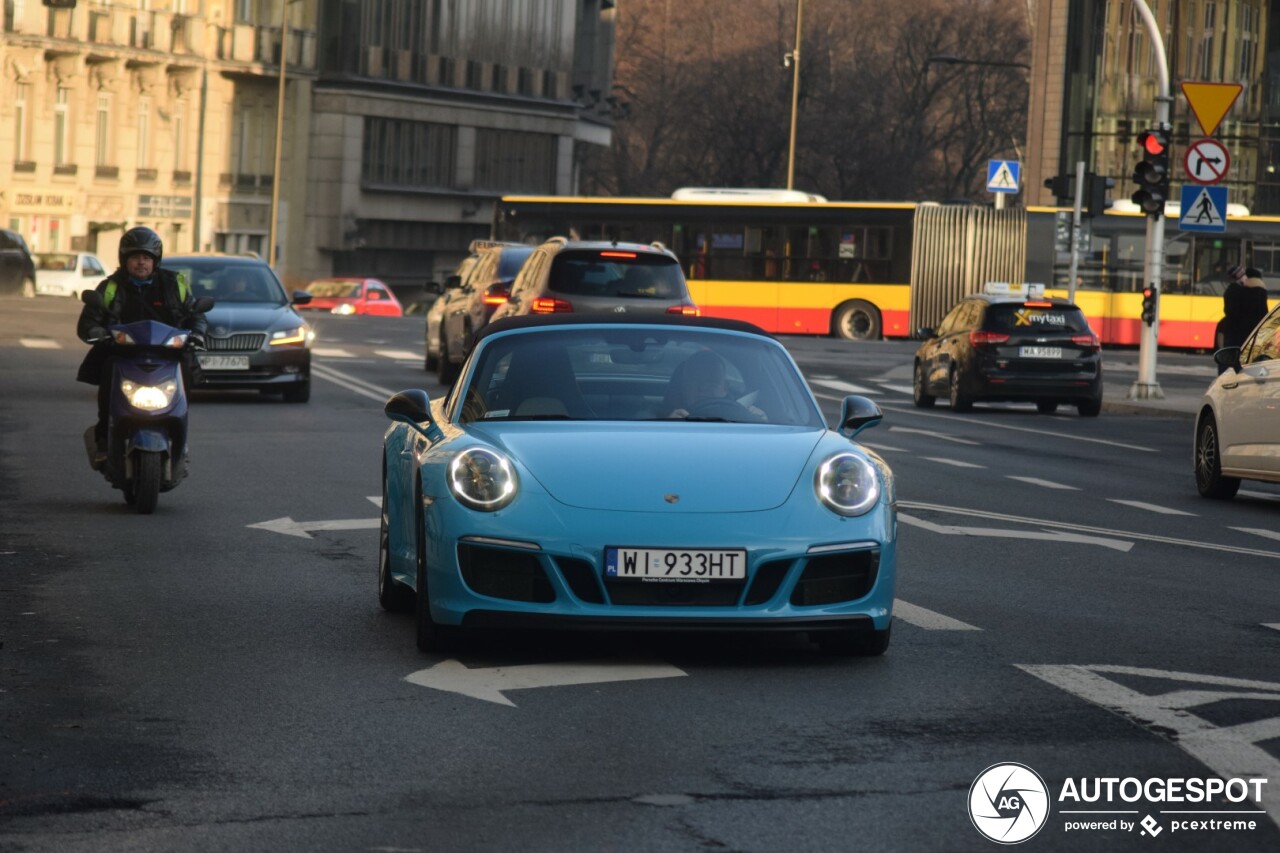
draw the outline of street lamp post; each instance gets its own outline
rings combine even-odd
[[[797,0],[796,25],[795,38],[793,50],[784,56],[784,65],[789,64],[793,71],[793,81],[791,107],[787,186],[788,191],[794,188],[794,181],[799,91],[800,85],[800,51],[803,4],[804,0]]]
[[[281,168],[285,102],[286,66],[287,65],[289,29],[287,17],[288,6],[298,0],[281,0],[281,35],[279,65],[279,78],[274,157],[272,194],[270,210],[268,257],[268,264],[274,268],[278,262],[277,240],[280,188],[282,181]]]

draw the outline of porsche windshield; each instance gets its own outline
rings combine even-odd
[[[823,420],[802,378],[783,348],[772,340],[694,328],[665,327],[534,329],[488,339],[479,353],[458,417],[463,422],[519,419],[724,421],[822,427]]]

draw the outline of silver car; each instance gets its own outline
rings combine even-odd
[[[540,245],[524,263],[513,284],[507,303],[498,308],[491,320],[532,314],[601,313],[646,316],[669,314],[695,316],[700,313],[691,298],[679,261],[672,252],[659,244],[641,244],[572,240],[557,236]]]

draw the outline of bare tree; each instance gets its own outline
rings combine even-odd
[[[1020,0],[807,0],[805,12],[797,149],[797,186],[845,199],[984,198],[985,160],[1016,149],[1025,132],[1026,75],[1007,63],[1024,62],[1028,46],[1025,13]],[[585,191],[624,195],[664,195],[681,185],[783,186],[789,145],[791,74],[781,63],[794,38],[795,0],[704,0],[695,4],[658,0],[631,0],[619,5],[618,82],[630,114],[617,124],[611,149],[591,157],[584,172]],[[973,64],[939,64],[939,56],[957,57]]]

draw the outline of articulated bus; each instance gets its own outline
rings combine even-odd
[[[503,197],[495,210],[494,238],[535,243],[554,235],[668,245],[681,260],[693,298],[705,315],[745,320],[778,334],[833,335],[851,339],[910,338],[919,327],[934,326],[962,295],[980,290],[987,281],[1045,283],[1050,295],[1067,296],[1071,254],[1071,211],[1045,207],[997,210],[975,205],[944,205],[928,202],[832,202],[792,190],[680,190],[670,198]],[[1238,262],[1263,269],[1269,283],[1280,287],[1280,218],[1230,217],[1225,235],[1185,234],[1167,222],[1160,337],[1161,346],[1212,349],[1229,266]],[[1146,218],[1136,213],[1110,212],[1085,223],[1077,239],[1080,249],[1075,298],[1104,344],[1136,345],[1139,341]]]

